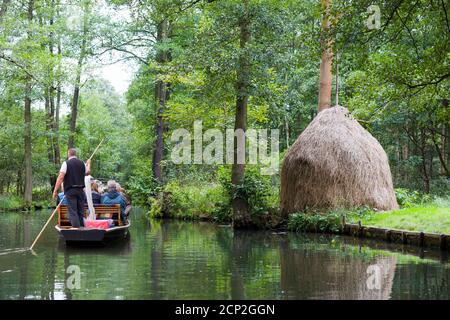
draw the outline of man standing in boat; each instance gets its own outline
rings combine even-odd
[[[53,193],[53,199],[55,199],[61,186],[62,182],[64,182],[64,194],[68,204],[69,213],[69,217],[72,227],[77,228],[84,227],[83,213],[84,209],[84,198],[85,176],[90,175],[90,160],[87,160],[86,164],[77,158],[77,154],[76,149],[70,148],[68,151],[68,159],[62,165],[55,186]]]

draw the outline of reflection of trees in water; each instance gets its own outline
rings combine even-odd
[[[436,265],[422,264],[403,264],[398,267],[393,288],[392,299],[443,299],[447,300],[450,296],[450,266],[447,264]]]
[[[28,268],[29,262],[27,259],[24,264],[21,265],[20,274],[20,280],[19,299],[23,299],[27,296],[28,292],[27,290],[28,280]],[[23,239],[23,243],[27,244],[30,243],[30,220],[25,218],[21,220],[22,228],[17,228],[16,226],[16,231],[22,229]],[[20,235],[16,235],[16,239],[17,241],[18,236],[20,240]],[[20,244],[20,241],[15,242]]]
[[[206,223],[171,221],[164,220],[152,222],[152,240],[150,256],[151,260],[152,298],[172,299],[187,298],[209,298],[217,296],[224,284],[222,279],[223,271],[223,253],[218,246],[215,240],[215,226]]]
[[[11,298],[40,297],[44,299],[62,298],[71,299],[108,299],[121,298],[144,299],[201,299],[208,298],[257,299],[302,298],[353,299],[409,298],[449,298],[449,265],[426,261],[399,254],[399,267],[394,257],[388,257],[381,242],[376,247],[358,246],[358,242],[347,243],[344,238],[303,237],[292,234],[282,235],[259,231],[236,231],[208,223],[171,221],[152,221],[150,225],[135,221],[131,241],[120,241],[98,249],[66,247],[64,243],[45,240],[39,244],[38,257],[27,255],[14,255],[12,259],[0,257],[3,270],[11,269],[15,271],[1,276],[0,297]],[[31,242],[39,223],[28,227],[24,217],[9,220],[7,241],[16,246],[24,243],[27,228]],[[379,263],[382,271],[381,290],[369,290],[366,285],[368,266]],[[81,290],[69,290],[66,286],[69,275],[65,272],[70,265],[79,265],[82,271]]]
[[[277,298],[280,290],[278,269],[279,271],[279,253],[276,245],[278,237],[273,235],[269,232],[236,230],[233,231],[229,230],[231,235],[226,239],[227,243],[218,239],[220,244],[224,247],[230,272],[230,291],[232,299]]]
[[[164,271],[163,263],[164,255],[164,245],[168,240],[168,226],[166,223],[162,223],[154,236],[150,254],[151,262],[151,274],[151,280],[150,293],[152,299],[163,299],[163,288],[160,280]]]
[[[71,264],[70,261],[70,254],[68,250],[67,250],[65,251],[64,252],[64,271],[63,269],[64,277],[64,289],[65,299],[68,300],[72,300],[72,293],[71,289],[68,288],[66,284],[67,284],[68,277],[70,276],[66,271]]]
[[[245,292],[244,281],[242,275],[241,267],[249,265],[249,256],[250,250],[248,241],[246,241],[245,236],[242,232],[238,231],[234,231],[234,235],[232,240],[231,249],[231,256],[232,258],[230,263],[231,265],[231,299],[245,299]]]
[[[54,293],[56,278],[57,261],[56,248],[51,248],[50,251],[45,253],[44,260],[44,266],[42,270],[42,279],[40,299],[51,300],[55,299]]]

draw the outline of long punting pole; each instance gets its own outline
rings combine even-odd
[[[88,160],[91,160],[99,148],[103,142],[105,138],[103,138],[96,148],[92,154],[89,158]]]
[[[65,198],[65,195],[61,200],[60,202],[51,215],[44,226],[41,230],[40,232],[34,241],[29,249],[32,250],[33,250],[33,248],[42,234],[45,229],[52,219],[60,206]]]

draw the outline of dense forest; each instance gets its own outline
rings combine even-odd
[[[201,120],[203,129],[252,128],[280,129],[280,164],[285,153],[320,110],[337,104],[348,108],[361,125],[376,137],[387,153],[395,186],[428,194],[448,195],[450,191],[450,96],[450,5],[444,0],[387,0],[377,2],[362,0],[75,0],[0,0],[0,198],[5,202],[14,200],[28,206],[37,201],[48,201],[67,147],[78,147],[81,159],[87,158],[101,140],[107,138],[92,163],[92,175],[103,180],[114,178],[124,185],[136,203],[151,205],[153,215],[165,215],[168,201],[171,212],[192,216],[213,212],[218,219],[228,219],[233,211],[238,212],[243,200],[251,213],[272,212],[279,204],[279,175],[261,176],[258,165],[174,164],[170,157],[175,144],[170,135],[177,129],[193,130],[195,121]],[[118,94],[107,79],[100,78],[95,70],[120,61],[139,66],[125,95]]]

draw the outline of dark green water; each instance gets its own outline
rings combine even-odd
[[[130,237],[127,241],[103,248],[67,248],[54,229],[49,227],[36,247],[37,257],[28,252],[14,252],[9,249],[29,246],[49,215],[48,210],[31,214],[11,213],[0,213],[0,299],[245,299],[450,299],[450,265],[447,258],[436,252],[436,259],[422,259],[417,256],[399,253],[382,243],[370,243],[342,237],[306,236],[257,231],[234,232],[230,228],[206,223],[146,221],[144,213],[134,210]],[[80,271],[80,287],[69,289],[68,282],[72,274],[66,272],[70,266],[78,266]],[[416,253],[431,257],[433,252],[420,252],[418,248]]]

